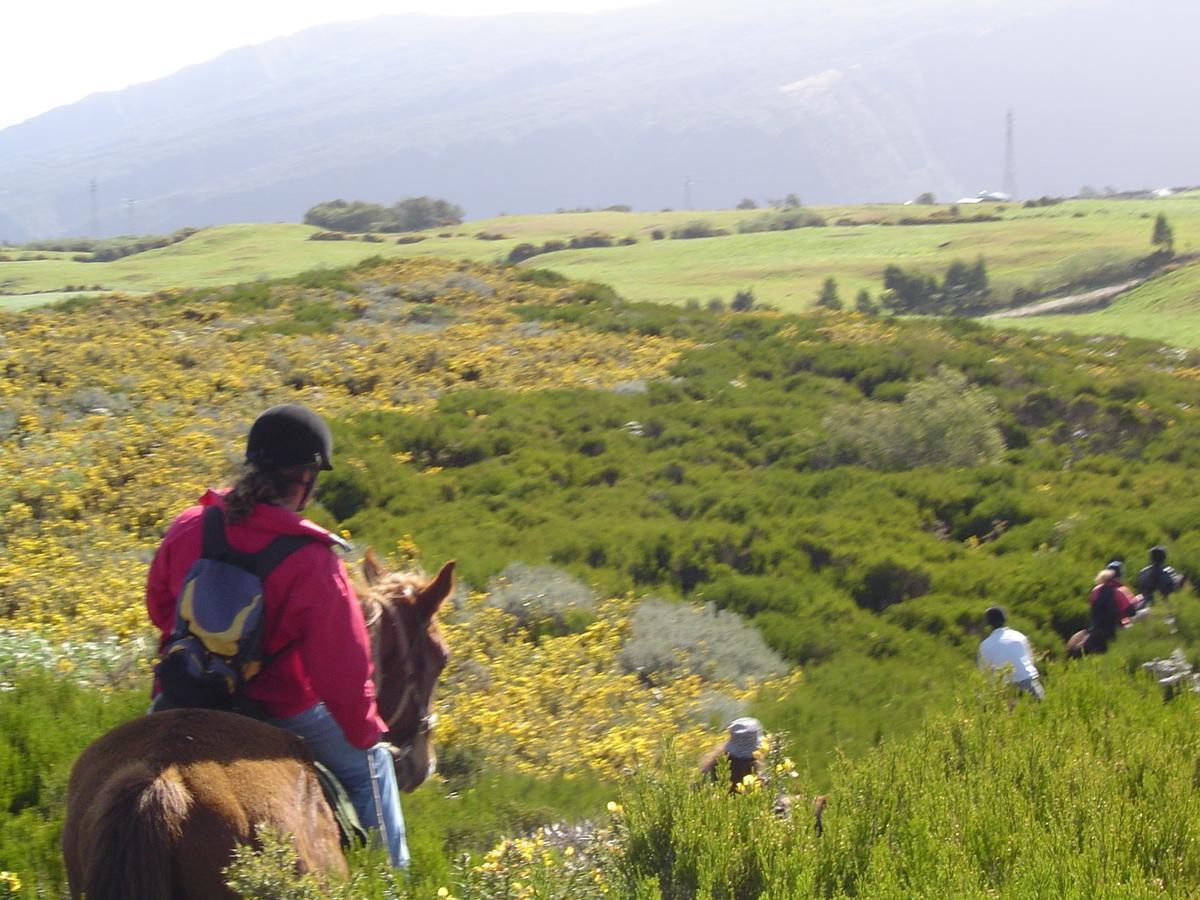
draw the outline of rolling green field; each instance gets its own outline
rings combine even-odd
[[[960,217],[999,216],[1000,221],[899,225],[899,220],[947,216],[947,207],[881,205],[818,208],[828,227],[742,234],[736,229],[766,211],[586,212],[499,217],[423,233],[424,241],[399,246],[390,235],[381,242],[307,240],[318,229],[296,224],[229,225],[207,229],[182,242],[107,263],[76,263],[69,254],[47,254],[47,259],[0,262],[0,306],[13,308],[57,300],[66,286],[99,285],[108,290],[144,292],[185,285],[201,287],[292,275],[313,268],[345,266],[371,256],[436,256],[498,263],[519,243],[536,244],[594,233],[637,240],[628,246],[566,250],[535,256],[522,265],[550,269],[571,278],[612,284],[626,300],[668,303],[729,301],[737,290],[752,289],[757,300],[792,312],[811,307],[826,277],[836,278],[842,302],[851,305],[861,288],[878,294],[883,270],[889,263],[938,275],[954,260],[986,259],[993,288],[1004,293],[1021,286],[1038,293],[1052,291],[1111,265],[1127,264],[1149,252],[1154,216],[1164,212],[1174,229],[1177,252],[1200,250],[1200,193],[1151,201],[1071,201],[1045,207],[992,204],[962,205]],[[1151,337],[1161,332],[1156,316],[1188,317],[1200,289],[1200,269],[1190,266],[1134,292],[1103,313],[1015,322],[1016,327],[1103,331]],[[669,239],[671,232],[697,220],[732,233],[725,236],[684,240]],[[1172,328],[1168,340],[1190,343],[1200,340],[1200,315],[1194,327]],[[668,238],[655,241],[656,230]]]
[[[1088,313],[1056,315],[1004,320],[1004,327],[1016,327],[1030,330],[1087,334],[1105,333],[1136,337],[1187,347],[1200,346],[1200,264],[1193,263],[1154,279],[1122,295],[1109,307]]]

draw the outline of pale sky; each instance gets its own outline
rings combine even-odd
[[[200,2],[177,0],[60,0],[56,2],[14,0],[0,14],[0,129],[99,91],[113,90],[164,76],[188,65],[208,60],[229,49],[293,33],[320,24],[408,12],[448,15],[490,15],[539,10],[590,12],[642,5],[650,0],[204,0]]]

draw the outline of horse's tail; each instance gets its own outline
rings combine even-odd
[[[827,801],[827,795],[819,795],[815,798],[813,812],[815,833],[819,837],[823,835],[824,828],[823,823],[823,816]]]
[[[91,857],[85,879],[86,900],[159,900],[172,896],[172,850],[193,799],[174,765],[158,772],[144,763],[133,763],[117,772],[104,786],[94,801],[100,813],[92,820],[95,830],[91,844]]]

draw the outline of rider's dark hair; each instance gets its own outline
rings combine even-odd
[[[1003,609],[997,606],[991,606],[985,612],[985,618],[990,627],[995,628],[1003,627],[1006,623],[1006,615]]]
[[[298,483],[302,483],[308,473],[315,471],[316,466],[300,466],[284,469],[267,468],[252,464],[245,464],[239,468],[234,486],[225,497],[226,520],[229,524],[243,521],[249,517],[257,503],[280,504],[290,496]]]
[[[1167,552],[1164,546],[1156,546],[1150,549],[1150,559],[1152,563],[1164,563],[1167,557]]]

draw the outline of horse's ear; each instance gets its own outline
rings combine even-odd
[[[386,574],[386,570],[373,550],[374,549],[368,548],[362,563],[362,575],[368,587],[372,587],[381,581]]]
[[[430,619],[434,615],[453,589],[453,572],[456,562],[452,560],[445,563],[435,578],[426,585],[418,594],[416,600],[417,608],[424,619]]]

